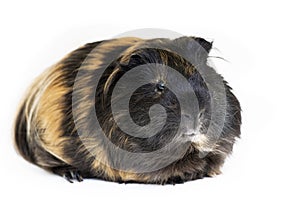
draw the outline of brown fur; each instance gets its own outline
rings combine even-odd
[[[132,64],[133,54],[146,57],[142,59],[156,59],[166,65],[178,65],[184,74],[191,75],[195,72],[182,57],[166,51],[156,50],[158,57],[151,57],[148,50],[136,51],[149,43],[160,44],[173,42],[166,39],[143,40],[138,38],[121,38],[88,44],[72,52],[59,62],[44,73],[35,81],[22,104],[15,126],[15,140],[17,148],[22,156],[29,161],[48,170],[65,177],[69,180],[87,178],[97,178],[109,181],[163,184],[168,183],[174,184],[205,177],[218,175],[227,155],[231,153],[235,138],[239,137],[241,120],[239,102],[232,93],[230,88],[225,81],[227,101],[225,124],[220,139],[215,143],[211,143],[203,134],[203,140],[191,143],[187,151],[183,153],[183,157],[163,168],[152,172],[138,173],[133,170],[124,171],[116,169],[106,164],[110,162],[112,158],[108,152],[106,146],[101,144],[95,135],[86,132],[83,138],[80,138],[73,120],[71,101],[75,78],[79,68],[92,73],[108,62],[107,57],[112,56],[120,59],[114,67],[110,74],[106,74],[106,81],[103,85],[103,90],[99,91],[99,95],[105,99],[115,81],[116,77],[122,72],[121,66]],[[113,116],[104,112],[100,119],[106,126],[106,135],[110,140],[115,141],[120,147],[134,152],[139,150],[143,151],[143,144],[128,136],[119,133],[116,125],[109,126]],[[89,130],[90,126],[88,119],[90,108],[94,107],[94,98],[89,98],[93,90],[92,87],[84,87],[93,78],[88,75],[77,81],[81,87],[76,93],[81,97],[77,107],[80,111],[78,114],[83,121],[80,125],[84,130]],[[200,38],[195,39],[207,52],[203,54],[204,64],[212,44]],[[211,148],[205,157],[198,156],[204,150],[204,146]],[[105,109],[109,104],[99,98],[100,108]],[[159,93],[153,98],[161,98]],[[157,77],[164,81],[164,77]],[[171,109],[178,109],[174,105]],[[111,99],[116,102],[119,99]],[[212,73],[216,73],[213,69]]]

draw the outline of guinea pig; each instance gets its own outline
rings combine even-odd
[[[17,150],[26,160],[46,170],[63,177],[70,182],[76,180],[81,181],[85,178],[92,178],[122,183],[175,184],[206,177],[212,177],[221,173],[221,168],[227,156],[231,154],[236,139],[240,137],[241,111],[239,102],[223,77],[216,72],[209,62],[209,54],[213,43],[197,37],[182,37],[175,39],[158,38],[154,39],[144,39],[127,37],[89,43],[73,51],[38,77],[30,88],[20,107],[15,123],[14,138]]]

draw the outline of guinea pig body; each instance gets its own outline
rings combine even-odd
[[[217,175],[226,158],[231,152],[236,138],[240,136],[241,112],[239,103],[228,85],[212,68],[207,65],[207,56],[213,44],[201,38],[182,37],[174,40],[162,39],[145,40],[137,38],[122,38],[86,44],[86,45],[72,52],[52,67],[46,71],[34,82],[21,106],[15,125],[15,143],[20,154],[28,161],[65,178],[71,182],[75,179],[80,181],[84,178],[96,178],[109,181],[161,184],[173,184]],[[205,77],[215,77],[221,80],[225,95],[224,120],[220,129],[218,137],[213,139],[209,135],[208,131],[213,118],[214,109],[212,105],[214,90],[211,83],[207,83],[203,73],[207,73]],[[196,67],[187,59],[171,50],[175,46],[183,47],[187,47],[188,54],[198,58],[202,71],[197,71]],[[127,104],[127,112],[121,105],[113,110],[114,105],[128,98],[129,84],[146,81],[148,82],[133,90]],[[191,98],[184,99],[180,97],[188,97],[192,92],[197,100],[197,107],[187,108],[183,111],[179,101],[183,101],[187,105],[192,105]],[[123,130],[129,127],[128,116],[137,126],[136,131],[138,135],[133,135]],[[169,70],[167,66],[180,73],[191,87],[191,91]],[[122,77],[139,67],[145,67],[133,73],[130,83],[122,81]],[[194,40],[201,48],[196,53],[187,40]],[[159,105],[165,108],[152,115],[153,105]],[[148,64],[156,64],[152,69],[143,66]],[[115,87],[121,88],[119,92],[113,93]],[[149,134],[153,129],[157,130],[157,134]],[[167,154],[159,150],[166,148]],[[100,126],[103,135],[98,134]],[[114,153],[121,150],[126,153]],[[164,45],[167,48],[157,48]],[[119,87],[117,82],[123,82]]]

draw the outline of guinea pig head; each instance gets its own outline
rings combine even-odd
[[[129,151],[140,152],[150,152],[162,148],[167,145],[179,146],[184,144],[189,145],[195,143],[200,144],[206,142],[206,133],[210,120],[210,96],[206,84],[198,70],[190,63],[182,57],[173,52],[165,50],[152,48],[139,49],[121,58],[112,64],[110,75],[106,80],[102,100],[108,104],[103,109],[103,113],[107,113],[106,115],[99,116],[103,121],[102,125],[107,128],[105,132],[115,133],[110,135],[110,140],[120,147]]]

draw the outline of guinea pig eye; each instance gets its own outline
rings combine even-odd
[[[165,88],[165,84],[162,82],[158,82],[160,83],[157,83],[155,91],[160,92],[162,92]]]

